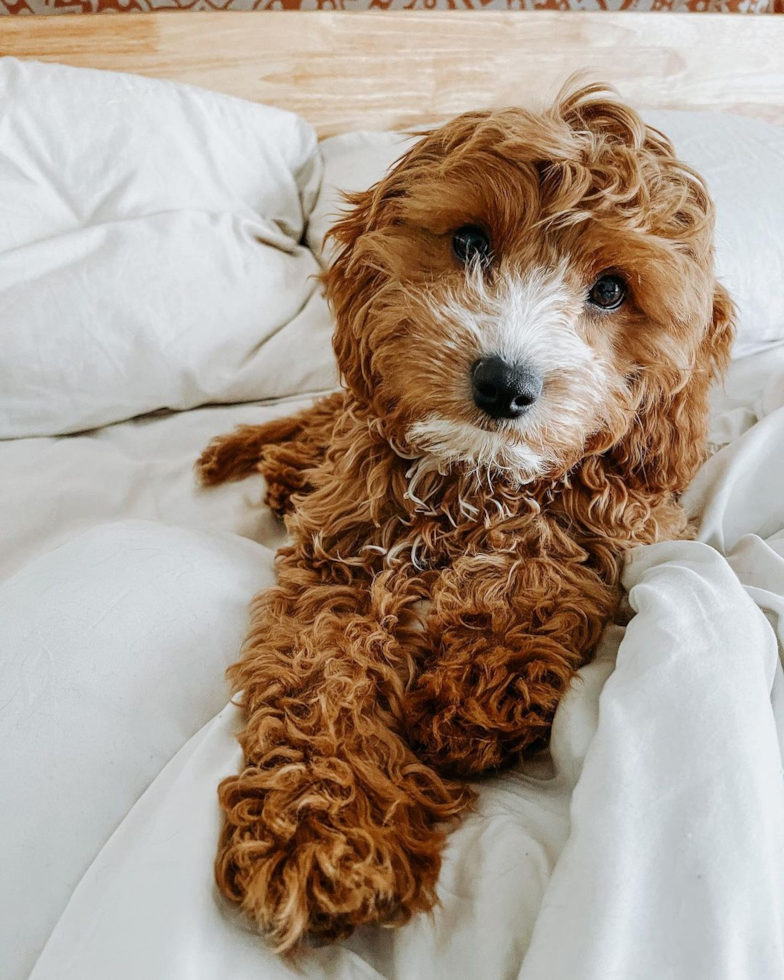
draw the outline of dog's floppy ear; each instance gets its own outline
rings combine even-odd
[[[385,176],[367,191],[344,195],[348,208],[328,233],[325,243],[333,247],[333,260],[321,278],[336,319],[336,328],[333,343],[339,366],[349,388],[362,401],[370,400],[374,385],[371,360],[373,337],[370,327],[373,302],[388,282],[395,265],[395,250],[390,247],[390,228],[403,223],[406,200],[412,188],[424,180],[431,180],[439,165],[455,146],[467,140],[478,122],[489,116],[487,112],[465,113],[451,127],[448,136],[442,130],[420,133],[418,139],[396,162]]]
[[[369,260],[364,239],[376,222],[390,220],[383,212],[386,198],[383,185],[385,180],[366,191],[344,195],[348,209],[327,234],[324,244],[331,244],[334,250],[334,257],[322,276],[327,298],[334,312],[336,323],[333,345],[340,370],[350,391],[363,401],[369,401],[372,382],[369,354],[366,344],[364,327],[374,293],[382,284],[383,272]]]
[[[640,381],[636,415],[624,437],[606,455],[614,469],[620,469],[628,486],[654,493],[665,492],[679,494],[685,490],[705,458],[708,414],[708,399],[711,382],[722,374],[728,365],[734,332],[734,307],[725,289],[716,283],[713,299],[711,317],[697,349],[694,365],[685,383],[683,375],[663,370],[645,376]]]
[[[339,367],[348,387],[359,400],[365,402],[370,400],[374,385],[371,361],[372,337],[367,328],[373,300],[388,280],[388,269],[385,260],[385,230],[401,222],[402,206],[412,181],[432,163],[443,156],[444,150],[437,133],[426,133],[398,159],[386,175],[368,190],[343,195],[348,208],[327,234],[324,245],[332,245],[333,255],[330,265],[321,278],[337,321],[333,343]]]

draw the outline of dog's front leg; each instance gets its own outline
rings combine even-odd
[[[257,598],[244,660],[235,667],[233,680],[242,693],[245,726],[240,735],[245,758],[243,771],[220,784],[219,799],[226,818],[216,864],[217,881],[224,894],[241,905],[282,952],[308,934],[340,939],[364,922],[403,922],[415,911],[433,906],[444,834],[441,824],[464,809],[473,797],[468,788],[445,780],[415,757],[400,735],[406,677],[411,667],[393,635],[394,603],[373,603],[368,582],[325,583],[291,553],[280,564],[280,584]]]
[[[323,460],[337,419],[343,411],[345,396],[343,392],[336,392],[317,401],[311,406],[292,416],[275,419],[261,425],[242,425],[229,434],[217,437],[205,448],[195,467],[199,479],[204,486],[212,486],[245,478],[255,471],[261,472],[267,484],[266,502],[280,518],[291,509],[291,499],[294,494],[305,493],[311,488],[309,479],[313,471]]]
[[[472,775],[516,762],[547,744],[555,710],[577,669],[586,662],[617,605],[618,591],[582,562],[502,553],[461,559],[443,573],[434,591],[428,622],[432,653],[409,696],[409,737],[419,757],[448,775]]]

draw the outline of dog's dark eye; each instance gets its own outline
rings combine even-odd
[[[602,310],[609,311],[618,309],[625,300],[627,291],[625,282],[620,276],[613,274],[602,274],[591,287],[588,298],[591,303]]]
[[[452,247],[455,255],[460,262],[467,265],[473,261],[478,261],[483,265],[488,265],[492,256],[492,249],[489,237],[480,227],[469,225],[460,228],[453,234]]]

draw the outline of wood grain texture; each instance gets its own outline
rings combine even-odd
[[[411,126],[482,106],[538,102],[549,97],[572,71],[586,67],[592,76],[615,83],[624,97],[640,108],[691,108],[737,112],[784,124],[784,17],[626,13],[508,12],[394,12],[358,13],[294,12],[256,13],[180,12],[122,16],[26,17],[0,19],[0,54],[170,78],[296,111],[312,122],[322,136],[359,128],[390,129]]]

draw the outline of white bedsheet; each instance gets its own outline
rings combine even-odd
[[[365,929],[340,946],[309,950],[291,964],[277,959],[214,892],[211,866],[219,820],[214,787],[238,762],[235,709],[222,704],[222,668],[236,654],[249,594],[269,581],[281,529],[257,506],[260,480],[203,493],[193,486],[191,462],[208,437],[231,426],[295,408],[297,403],[210,408],[113,426],[88,436],[0,444],[1,498],[40,517],[38,532],[16,527],[3,561],[17,571],[0,590],[1,642],[11,653],[0,674],[2,771],[14,788],[0,814],[4,882],[0,924],[10,952],[0,976],[38,980],[198,980],[288,977],[487,978],[622,980],[767,980],[784,975],[784,799],[781,780],[784,697],[779,656],[784,626],[784,347],[734,363],[726,394],[717,393],[712,436],[721,447],[696,479],[687,502],[701,517],[700,539],[637,550],[624,578],[637,614],[625,631],[614,626],[556,716],[550,762],[484,782],[478,810],[451,837],[440,885],[441,907],[398,931]]]

